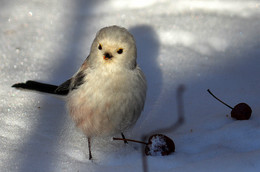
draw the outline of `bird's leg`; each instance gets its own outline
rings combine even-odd
[[[92,158],[91,149],[91,138],[90,137],[86,138],[88,139],[88,143],[89,155],[89,160],[93,159]]]
[[[123,133],[121,131],[121,135],[124,140],[125,138],[125,137]],[[124,142],[126,145],[128,143],[125,139]]]

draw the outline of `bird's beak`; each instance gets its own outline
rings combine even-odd
[[[112,55],[111,53],[106,52],[104,55],[104,59],[107,60],[111,60],[113,56]]]

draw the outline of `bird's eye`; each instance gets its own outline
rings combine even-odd
[[[103,45],[99,44],[98,49],[101,50],[102,50],[102,46]]]
[[[122,54],[123,53],[123,49],[121,47],[117,52],[118,54]]]

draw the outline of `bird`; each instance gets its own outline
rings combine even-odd
[[[135,40],[132,34],[126,28],[116,25],[112,25],[100,29],[97,33],[90,48],[90,53],[78,70],[70,79],[59,85],[54,85],[31,80],[21,83],[17,83],[11,86],[20,89],[30,90],[58,95],[65,96],[67,110],[75,124],[84,134],[87,138],[88,142],[89,160],[92,160],[91,145],[91,137],[97,137],[112,136],[116,134],[121,134],[124,139],[125,137],[123,133],[134,126],[144,108],[147,89],[147,84],[145,76],[141,69],[137,63],[137,50]]]

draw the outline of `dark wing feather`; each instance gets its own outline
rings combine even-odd
[[[76,89],[81,85],[84,83],[84,79],[85,75],[83,72],[84,71],[81,71],[77,73],[77,75],[72,79],[74,79],[72,84],[71,87],[72,91],[74,89]]]
[[[83,71],[79,71],[81,72],[78,72],[75,76],[68,80],[63,83],[59,86],[57,88],[55,91],[55,93],[59,94],[63,94],[64,93],[68,94],[69,91],[72,90],[76,89],[81,85],[84,83],[84,79],[85,75],[84,75]]]
[[[69,93],[71,81],[73,79],[70,79],[66,81],[56,88],[55,91],[56,94],[67,95]]]

